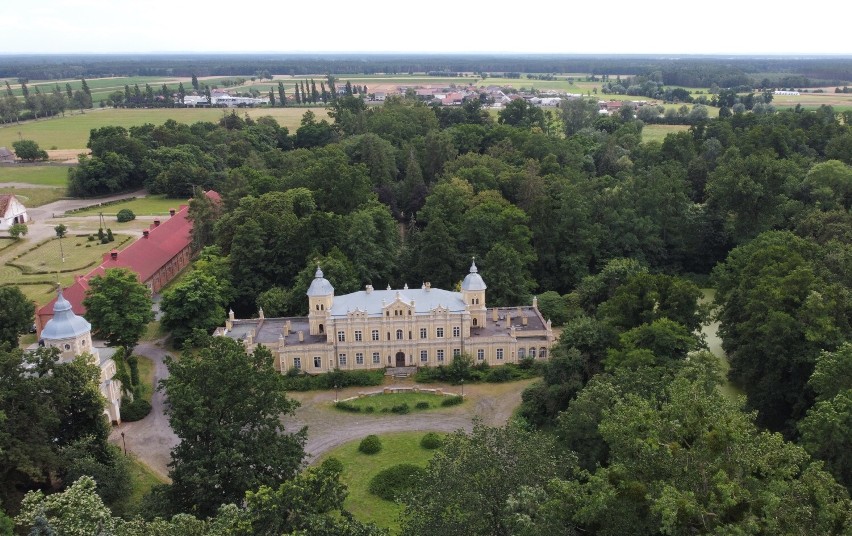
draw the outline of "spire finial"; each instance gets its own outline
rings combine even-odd
[[[315,273],[315,278],[323,278],[324,276],[319,263],[317,263],[317,269]]]
[[[475,263],[475,257],[472,257],[472,263],[470,269],[470,273],[478,273],[478,269]]]

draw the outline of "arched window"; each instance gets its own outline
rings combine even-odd
[[[518,351],[518,358],[520,359],[524,359],[526,356],[526,352],[524,348],[519,348]]]
[[[535,358],[536,356],[536,349],[535,347],[531,347],[529,350],[529,355],[531,358]]]
[[[539,357],[541,358],[545,358],[547,355],[547,351],[546,347],[541,347],[539,351]]]
[[[477,318],[473,318],[472,323],[473,326],[477,326],[478,325],[478,321]]]
[[[400,329],[396,331],[396,339],[398,340],[402,340],[403,338],[403,330]]]
[[[322,334],[324,333],[324,326],[323,324],[319,324],[319,333]]]
[[[316,310],[320,310],[320,306],[318,303],[316,306]]]
[[[70,350],[71,348],[72,347],[68,344],[65,344],[64,347],[65,350]]]

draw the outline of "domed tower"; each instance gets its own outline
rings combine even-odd
[[[98,364],[98,351],[92,346],[91,331],[91,324],[86,320],[73,312],[71,303],[65,299],[60,287],[53,309],[53,318],[47,322],[41,334],[41,340],[45,346],[59,348],[62,362],[67,362],[72,360],[78,355],[85,353],[93,354],[95,364]]]
[[[486,306],[485,291],[487,287],[484,281],[480,275],[474,259],[471,265],[469,274],[464,279],[461,286],[462,296],[471,317],[471,327],[480,327],[485,325],[486,319]]]
[[[318,266],[315,276],[307,292],[309,300],[309,329],[311,335],[325,335],[327,323],[333,302],[334,293],[334,289],[330,282],[326,279],[320,267]]]

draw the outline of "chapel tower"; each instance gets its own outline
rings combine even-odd
[[[486,321],[486,306],[485,291],[487,287],[484,281],[480,275],[474,259],[471,265],[469,273],[463,281],[461,286],[462,296],[467,310],[470,314],[471,318],[471,327],[475,328],[484,326]]]
[[[311,335],[325,335],[331,308],[333,304],[334,293],[334,289],[330,282],[326,279],[320,267],[318,265],[314,280],[313,280],[307,292],[309,300],[309,331]]]

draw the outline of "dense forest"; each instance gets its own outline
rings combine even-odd
[[[852,67],[847,57],[735,57],[689,56],[675,57],[627,55],[428,55],[394,54],[355,55],[339,54],[277,54],[175,55],[93,55],[5,56],[0,67],[0,76],[28,80],[50,80],[85,77],[89,78],[113,76],[250,76],[262,72],[296,75],[331,73],[344,75],[385,73],[390,74],[429,73],[446,76],[462,73],[510,74],[525,73],[590,73],[594,75],[652,75],[665,85],[681,85],[691,87],[708,87],[714,84],[723,88],[747,85],[757,87],[767,76],[780,86],[811,87],[822,85],[841,85],[852,80]]]
[[[139,187],[183,199],[204,188],[222,193],[222,207],[197,194],[189,206],[200,256],[192,271],[172,292],[203,292],[220,316],[168,306],[166,327],[183,329],[179,342],[196,344],[192,328],[212,330],[230,306],[242,317],[263,309],[266,316],[305,314],[305,293],[318,263],[339,294],[370,284],[456,286],[474,257],[487,284],[489,306],[528,303],[538,294],[542,311],[564,330],[539,381],[524,393],[520,424],[451,435],[412,493],[403,498],[402,534],[848,534],[852,523],[848,490],[852,487],[852,345],[852,129],[831,108],[755,113],[740,111],[718,119],[703,119],[658,143],[641,141],[643,123],[630,112],[601,117],[595,102],[566,101],[556,114],[520,102],[503,110],[495,121],[475,100],[460,107],[433,108],[414,100],[391,98],[381,107],[367,108],[358,97],[343,97],[331,104],[328,120],[307,112],[294,133],[270,119],[227,114],[219,122],[93,129],[89,144],[92,151],[69,175],[70,191],[82,197]],[[338,469],[333,463],[278,482],[249,482],[226,501],[167,488],[146,502],[147,515],[192,514],[193,530],[215,534],[374,534],[382,531],[354,522],[340,507]],[[712,315],[716,317],[731,366],[726,380],[699,332]],[[746,399],[729,398],[718,390],[727,380],[744,392]],[[715,287],[715,308],[700,303],[701,287]],[[300,447],[283,464],[301,460]],[[326,510],[310,509],[322,495]],[[94,493],[82,483],[75,493]]]

